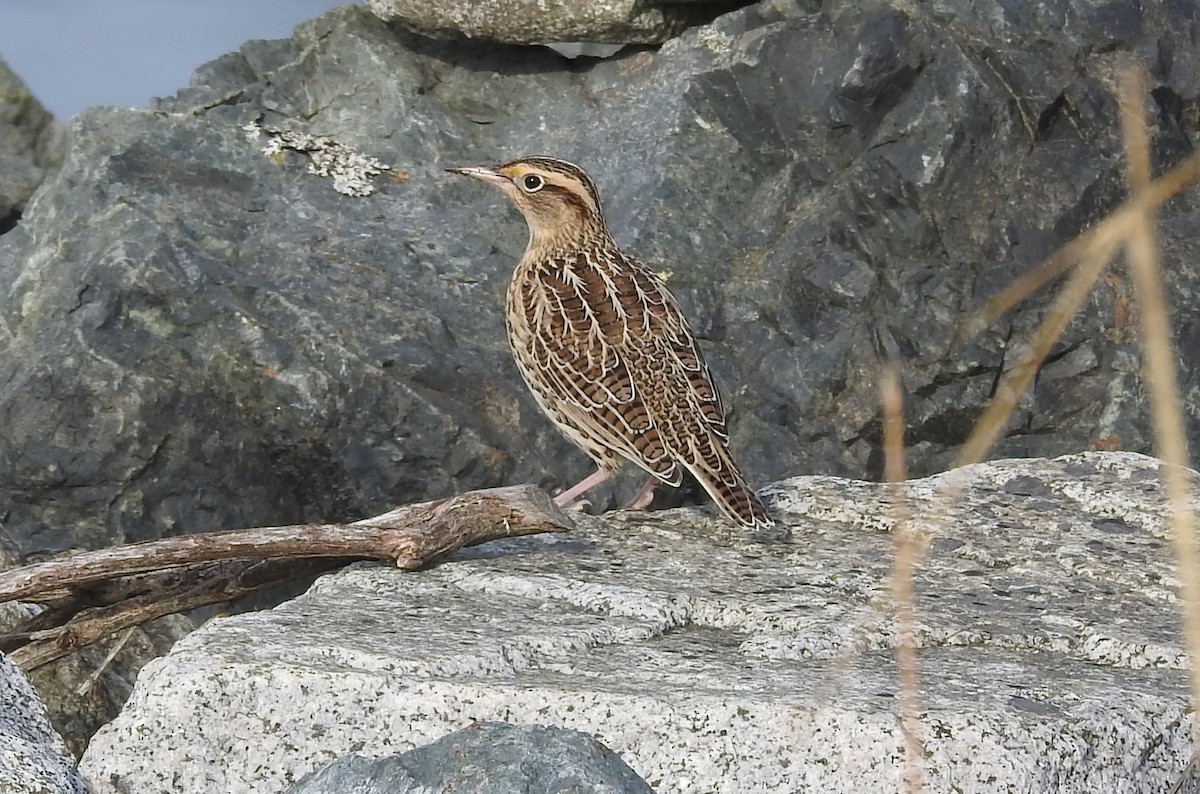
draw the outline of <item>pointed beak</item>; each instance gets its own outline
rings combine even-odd
[[[494,185],[501,186],[508,184],[509,178],[497,172],[496,167],[476,166],[469,167],[457,167],[445,168],[446,171],[476,178]]]

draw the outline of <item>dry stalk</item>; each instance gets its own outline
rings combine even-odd
[[[130,626],[121,635],[117,641],[113,643],[108,653],[98,667],[75,689],[74,694],[81,698],[89,694],[103,673],[110,666],[117,655],[125,646],[138,626]]]
[[[1181,602],[1185,645],[1192,660],[1191,677],[1193,703],[1200,708],[1200,670],[1195,660],[1200,660],[1200,561],[1195,542],[1195,518],[1190,510],[1188,482],[1185,469],[1189,464],[1183,416],[1170,337],[1169,316],[1162,286],[1155,232],[1156,212],[1165,202],[1200,179],[1200,152],[1192,155],[1157,180],[1151,180],[1148,139],[1140,105],[1146,93],[1140,71],[1125,77],[1121,87],[1122,124],[1129,166],[1130,199],[1116,211],[996,295],[964,323],[957,336],[958,342],[970,337],[1048,283],[1076,267],[1036,333],[1026,357],[1009,370],[957,458],[956,466],[982,461],[1002,432],[1020,397],[1095,282],[1120,249],[1126,250],[1137,296],[1145,382],[1149,385],[1158,453],[1165,462],[1163,475],[1181,584]],[[954,498],[951,491],[939,495],[946,500]],[[1194,770],[1196,763],[1194,756],[1188,768]]]
[[[897,659],[901,729],[905,740],[905,787],[908,794],[920,794],[924,783],[924,750],[921,733],[915,627],[915,599],[913,577],[919,549],[910,518],[904,483],[907,479],[904,440],[903,400],[898,370],[894,363],[888,363],[881,370],[881,402],[883,414],[884,479],[890,484],[891,510],[895,523],[894,536],[894,564],[892,578],[892,593],[897,615]]]
[[[1091,244],[1083,249],[1084,260],[1075,271],[1051,306],[1025,354],[1003,376],[992,399],[984,410],[956,459],[956,467],[982,462],[1006,427],[1008,419],[1053,347],[1077,312],[1105,268],[1115,255],[1121,239],[1115,234],[1093,236]]]
[[[1200,591],[1200,569],[1195,540],[1195,519],[1189,507],[1190,493],[1186,471],[1189,460],[1167,305],[1163,289],[1156,237],[1156,212],[1147,205],[1130,225],[1126,240],[1126,251],[1138,301],[1144,379],[1149,389],[1158,455],[1166,464],[1162,469],[1181,587],[1180,599],[1185,643],[1191,662],[1192,707],[1200,706]],[[1120,95],[1121,124],[1127,154],[1129,187],[1134,196],[1144,193],[1150,186],[1150,161],[1148,135],[1141,106],[1147,90],[1141,69],[1129,68],[1122,77]]]
[[[956,341],[960,342],[972,337],[1051,281],[1061,276],[1078,263],[1093,257],[1092,251],[1114,247],[1122,242],[1130,226],[1148,211],[1152,212],[1180,192],[1200,179],[1200,152],[1197,152],[1157,179],[1098,224],[1057,251],[1036,268],[1021,276],[990,299],[963,323],[956,335]]]

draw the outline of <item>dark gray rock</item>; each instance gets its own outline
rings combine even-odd
[[[400,755],[374,759],[357,756],[344,757],[311,774],[287,790],[289,794],[421,794],[453,790],[457,794],[567,794],[654,794],[651,788],[614,753],[591,736],[580,732],[553,727],[482,722]]]
[[[291,40],[253,43],[198,70],[191,86],[150,111],[92,110],[75,119],[66,163],[0,246],[0,518],[28,552],[224,527],[367,515],[395,504],[508,481],[563,485],[588,473],[591,466],[539,415],[509,359],[501,315],[506,280],[525,243],[525,226],[498,194],[443,173],[442,166],[540,152],[579,161],[594,174],[619,242],[664,272],[701,338],[732,412],[732,446],[755,483],[802,471],[871,477],[879,466],[876,361],[889,354],[905,361],[910,466],[917,475],[946,467],[1050,298],[1042,294],[966,345],[950,341],[966,312],[1119,203],[1124,192],[1111,75],[1129,55],[1150,68],[1155,168],[1162,170],[1192,149],[1200,84],[1193,4],[980,1],[893,6],[883,2],[831,2],[816,15],[793,3],[769,2],[724,16],[661,47],[594,64],[570,63],[547,51],[426,39],[388,27],[361,8],[341,8],[298,29]],[[1022,404],[997,455],[1047,455],[1099,446],[1144,451],[1151,446],[1125,277],[1119,272],[1101,284]],[[349,198],[312,173],[299,153],[264,155],[240,128],[250,122],[326,135],[393,166],[367,198]],[[1187,194],[1163,208],[1161,236],[1180,349],[1200,346],[1200,213]],[[1200,406],[1200,370],[1190,355],[1181,360],[1185,405]],[[1187,427],[1193,447],[1200,443],[1195,416]]]
[[[432,36],[481,38],[516,44],[533,44],[557,42],[656,43],[668,40],[692,25],[710,21],[718,14],[747,4],[746,0],[665,0],[558,0],[549,4],[541,0],[451,0],[435,3],[424,0],[366,0],[366,5],[383,20],[398,22],[417,32]]]
[[[62,740],[50,726],[45,708],[32,687],[19,670],[5,654],[0,653],[0,735],[0,790],[8,794],[84,794],[88,792],[76,768],[75,761]]]
[[[0,58],[0,235],[16,223],[25,204],[47,173],[61,161],[62,138],[60,127],[53,117],[30,93],[18,76]]]

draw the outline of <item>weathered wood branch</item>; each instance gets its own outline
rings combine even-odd
[[[121,630],[166,615],[226,601],[362,559],[388,560],[404,570],[413,570],[443,558],[464,547],[498,539],[570,529],[571,521],[545,493],[529,485],[469,492],[452,498],[398,507],[386,513],[350,524],[293,525],[196,534],[67,555],[55,560],[0,572],[0,601],[19,600],[45,604],[48,609],[0,639],[0,650],[11,652],[15,662],[27,671]]]
[[[7,644],[10,638],[24,637],[24,642],[10,652],[12,661],[24,670],[32,670],[130,627],[137,626],[166,615],[180,613],[211,604],[225,602],[284,584],[301,577],[317,575],[345,564],[343,559],[311,559],[298,562],[291,560],[241,560],[192,566],[182,570],[190,574],[201,568],[196,581],[184,589],[152,591],[105,606],[87,608],[72,616],[67,623],[33,631],[28,623],[21,632],[0,637],[0,642]]]
[[[452,498],[399,507],[386,513],[350,524],[309,524],[224,531],[182,536],[68,555],[58,559],[0,572],[0,602],[11,600],[35,600],[37,594],[127,575],[198,563],[240,559],[335,557],[390,560],[404,570],[416,569],[462,547],[498,539],[570,528],[569,520],[544,493],[529,485],[469,492]]]

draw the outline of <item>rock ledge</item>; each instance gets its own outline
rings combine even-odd
[[[374,757],[405,751],[477,721],[548,724],[593,733],[661,794],[690,791],[896,791],[901,784],[901,739],[895,714],[894,630],[887,593],[892,544],[888,491],[879,484],[806,476],[771,488],[778,511],[795,533],[791,542],[757,543],[696,509],[580,518],[577,532],[484,546],[452,563],[412,575],[368,565],[323,578],[306,594],[272,611],[214,620],[146,668],[125,711],[94,739],[82,765],[100,792],[166,792],[277,793],[310,771],[349,751]],[[1007,460],[963,469],[908,484],[909,505],[930,542],[917,574],[922,723],[931,792],[1163,792],[1189,758],[1187,688],[1156,460],[1130,453],[1091,453],[1052,460]]]

